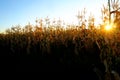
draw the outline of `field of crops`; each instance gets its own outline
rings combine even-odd
[[[119,73],[120,75],[120,32],[118,29],[114,29],[110,31],[106,31],[103,29],[86,29],[78,28],[80,27],[74,28],[64,29],[59,27],[55,29],[47,28],[38,28],[33,30],[33,26],[29,26],[26,30],[19,28],[21,27],[16,27],[9,29],[11,30],[6,31],[6,34],[0,34],[0,48],[2,53],[0,53],[3,56],[15,56],[16,58],[16,70],[19,71],[68,71],[75,71],[84,72],[86,71],[87,73],[92,71],[100,76],[105,76],[106,74],[108,78],[109,77],[109,73],[113,70]],[[108,80],[110,79],[105,79]]]

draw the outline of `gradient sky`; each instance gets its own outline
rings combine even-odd
[[[100,16],[100,10],[103,4],[108,2],[106,1],[108,0],[0,0],[0,32],[1,32],[8,28],[12,27],[12,25],[15,25],[19,24],[23,26],[24,25],[28,23],[29,22],[34,24],[34,23],[37,17],[38,18],[44,18],[48,16],[50,17],[48,18],[59,18],[59,16],[62,20],[63,19],[67,22],[71,22],[75,21],[77,13],[79,12],[77,11],[81,11],[84,8],[86,8],[88,13],[92,12],[98,19],[97,15],[98,16]]]

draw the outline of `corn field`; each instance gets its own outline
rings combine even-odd
[[[56,26],[58,27],[52,26],[46,28],[42,27],[42,23],[40,26],[35,25],[37,26],[31,25],[30,23],[23,28],[22,29],[19,25],[6,30],[6,34],[0,34],[0,48],[2,53],[0,54],[3,56],[13,56],[17,57],[18,63],[20,62],[25,65],[25,62],[30,61],[32,65],[36,65],[37,69],[40,68],[37,66],[42,65],[40,66],[44,65],[48,66],[52,65],[58,65],[62,67],[64,67],[60,65],[64,65],[65,68],[66,66],[66,70],[69,69],[73,69],[73,68],[77,71],[79,71],[81,67],[85,67],[87,71],[93,69],[94,72],[100,76],[99,80],[104,80],[102,79],[108,80],[112,80],[111,74],[112,70],[114,70],[120,74],[120,30],[116,29],[112,29],[114,30],[108,32],[101,28],[101,29],[94,28],[90,29],[84,29],[80,27],[72,26],[70,28],[66,29],[61,28],[61,24]],[[28,68],[31,66],[27,64]],[[56,66],[53,68],[57,67],[59,66]]]

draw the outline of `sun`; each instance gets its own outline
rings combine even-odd
[[[111,31],[112,27],[111,25],[106,25],[105,28],[105,30],[109,31],[110,29]]]
[[[109,31],[113,30],[116,26],[112,21],[109,25],[109,23],[105,26],[105,30],[108,31]]]

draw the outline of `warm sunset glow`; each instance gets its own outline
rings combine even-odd
[[[107,31],[111,30],[112,28],[112,26],[110,25],[106,25],[105,28]]]
[[[105,30],[109,31],[113,29],[114,27],[115,29],[115,24],[113,23],[109,24],[108,23],[105,27]]]

